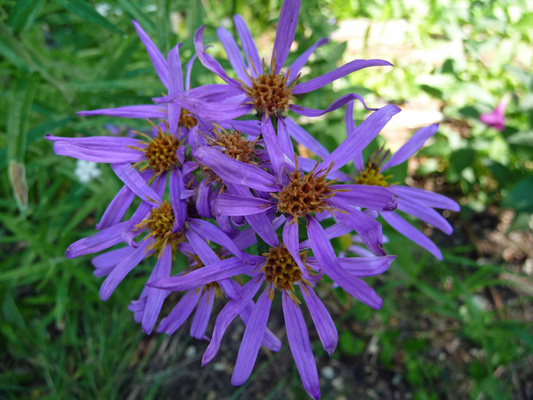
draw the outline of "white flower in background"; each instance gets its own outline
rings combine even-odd
[[[87,184],[88,183],[95,178],[99,177],[101,174],[101,170],[98,168],[97,163],[88,161],[81,160],[77,160],[75,173],[81,183]]]

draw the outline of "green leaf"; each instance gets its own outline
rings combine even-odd
[[[14,33],[17,34],[21,33],[27,30],[33,23],[39,14],[46,2],[46,0],[27,0],[25,1],[17,1],[15,5],[11,10],[7,21],[9,26],[12,28]]]
[[[146,15],[136,4],[134,1],[126,0],[118,0],[118,3],[124,11],[128,13],[132,17],[141,25],[143,29],[149,33],[154,33],[156,29],[154,25],[150,19]]]
[[[11,161],[9,165],[9,178],[13,191],[15,199],[20,210],[23,212],[26,210],[28,203],[28,187],[26,182],[26,178],[25,169],[24,165],[15,161]]]
[[[529,176],[521,180],[509,193],[504,199],[503,204],[504,206],[513,208],[518,211],[524,211],[533,212],[533,176]]]
[[[109,30],[117,33],[124,34],[124,32],[118,28],[112,23],[107,19],[97,12],[90,4],[83,0],[52,0],[56,3],[62,6],[66,9],[77,15],[87,22],[99,25]]]

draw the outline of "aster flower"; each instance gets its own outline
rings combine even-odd
[[[434,124],[419,130],[386,162],[389,152],[380,148],[364,163],[361,150],[352,153],[353,162],[358,172],[353,181],[359,185],[386,187],[392,192],[397,201],[397,210],[380,210],[376,209],[387,223],[400,233],[430,252],[438,259],[442,259],[442,254],[435,244],[421,232],[410,224],[397,213],[400,211],[409,214],[437,228],[448,235],[452,233],[453,229],[450,225],[434,208],[447,209],[453,211],[459,211],[460,207],[456,202],[440,194],[434,193],[421,189],[400,185],[394,181],[394,176],[385,174],[388,168],[398,165],[404,162],[421,148],[427,140],[437,132],[438,124]],[[366,121],[356,129],[353,119],[353,104],[350,103],[346,111],[346,118],[347,140],[354,139],[359,135],[360,128]],[[345,198],[345,193],[341,192],[336,195],[341,199]]]
[[[263,256],[253,256],[257,267],[238,270],[232,268],[227,259],[184,275],[149,282],[148,285],[166,290],[189,290],[200,284],[204,285],[222,277],[226,278],[232,274],[243,273],[253,276],[240,292],[240,298],[230,300],[222,310],[217,318],[211,340],[202,360],[204,365],[213,359],[218,351],[225,331],[234,318],[246,307],[266,282],[266,286],[252,310],[241,344],[232,378],[232,384],[241,385],[248,379],[255,363],[274,297],[278,289],[282,294],[283,309],[289,345],[306,391],[314,398],[320,398],[320,391],[317,371],[312,352],[306,325],[299,307],[300,301],[296,295],[295,287],[299,286],[301,293],[310,313],[324,348],[330,356],[335,350],[338,338],[335,325],[326,309],[314,292],[313,287],[321,278],[321,274],[310,274],[323,270],[323,262],[339,264],[334,281],[339,283],[336,279],[348,280],[357,298],[373,307],[379,307],[381,300],[369,286],[359,278],[378,274],[386,270],[395,257],[375,257],[371,259],[336,258],[333,254],[334,261],[330,259],[330,253],[323,256],[317,254],[324,249],[328,253],[333,251],[328,240],[340,232],[342,228],[329,228],[325,232],[316,221],[309,220],[310,228],[318,231],[319,239],[310,241],[315,257],[307,257],[307,251],[298,251],[296,259],[288,250],[285,243],[276,242]],[[305,245],[296,243],[296,247],[302,250]],[[322,237],[326,237],[327,244],[323,242]],[[229,266],[222,265],[225,261]]]
[[[201,147],[193,151],[193,156],[211,169],[225,182],[254,189],[256,193],[265,192],[271,196],[252,196],[248,190],[241,189],[238,193],[220,194],[213,206],[214,213],[229,216],[245,216],[266,214],[270,209],[275,209],[291,220],[284,226],[294,226],[288,232],[292,239],[290,241],[284,240],[291,254],[296,257],[296,248],[290,245],[297,242],[297,221],[299,217],[308,217],[314,220],[311,214],[323,214],[325,211],[358,232],[369,249],[375,254],[383,255],[381,225],[355,206],[379,210],[393,210],[396,206],[394,196],[387,190],[379,189],[375,186],[361,185],[336,185],[336,180],[328,181],[327,177],[331,172],[336,171],[349,161],[352,154],[362,150],[377,134],[391,117],[400,110],[395,106],[389,105],[375,112],[363,122],[358,129],[359,135],[352,135],[344,142],[328,157],[307,174],[303,174],[296,164],[296,170],[286,175],[281,183],[272,175],[262,169],[252,165],[241,163],[226,156],[213,148]],[[273,238],[264,236],[258,232],[268,244],[273,245]]]
[[[287,0],[282,4],[269,70],[260,58],[251,34],[244,20],[237,14],[234,19],[246,60],[243,60],[240,49],[233,38],[225,28],[219,28],[218,34],[238,79],[231,78],[216,60],[206,52],[203,44],[204,26],[197,30],[194,41],[198,57],[204,66],[227,83],[238,95],[222,104],[211,104],[201,99],[182,96],[167,96],[153,100],[159,103],[169,102],[181,105],[197,115],[220,120],[236,118],[255,109],[261,118],[262,132],[267,142],[267,149],[272,158],[274,153],[279,153],[279,148],[269,146],[268,136],[273,132],[272,119],[276,120],[279,131],[278,135],[283,136],[282,141],[290,143],[290,136],[321,157],[328,153],[321,144],[289,118],[283,116],[289,110],[305,116],[316,117],[337,109],[351,100],[358,99],[366,106],[362,98],[355,93],[340,98],[324,110],[311,109],[293,104],[292,96],[311,92],[355,71],[372,66],[387,66],[392,65],[384,60],[355,60],[328,73],[303,83],[298,83],[300,72],[315,49],[327,43],[327,39],[321,39],[299,57],[286,71],[281,73],[295,36],[301,0]]]
[[[503,131],[505,128],[505,111],[507,107],[509,101],[506,95],[498,104],[496,108],[492,112],[483,114],[480,116],[479,120],[487,125],[487,126],[495,128],[499,131]]]
[[[181,43],[175,46],[168,54],[166,59],[147,34],[137,22],[133,21],[136,30],[147,51],[158,77],[170,96],[185,96],[198,97],[207,101],[218,102],[239,93],[225,85],[213,84],[191,89],[190,84],[191,75],[196,55],[187,63],[184,80],[179,51]],[[212,130],[211,120],[202,119],[176,104],[170,103],[168,104],[160,104],[138,105],[78,112],[80,116],[102,115],[129,118],[167,119],[170,128],[169,132],[192,146],[205,143],[202,136],[198,134],[199,130]],[[254,121],[234,121],[228,122],[220,120],[220,124],[228,128],[233,124],[242,129],[246,129],[252,134],[259,134],[258,124]]]

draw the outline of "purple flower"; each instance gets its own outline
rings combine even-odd
[[[293,104],[293,96],[311,92],[355,71],[372,66],[387,66],[391,64],[383,60],[355,60],[323,75],[303,83],[297,83],[301,70],[316,48],[329,42],[326,38],[322,38],[302,54],[286,70],[282,72],[295,35],[300,7],[300,0],[286,0],[281,9],[269,70],[260,58],[255,44],[248,27],[240,15],[233,17],[246,59],[241,56],[241,51],[233,38],[225,28],[218,28],[218,36],[224,47],[237,78],[231,78],[216,60],[206,52],[203,44],[204,26],[197,30],[194,39],[197,55],[204,66],[224,80],[237,95],[228,99],[222,104],[213,104],[200,99],[183,96],[167,96],[153,100],[160,103],[171,102],[181,105],[197,115],[214,120],[223,120],[236,118],[255,109],[261,118],[262,132],[267,144],[267,149],[271,157],[282,150],[290,157],[292,148],[274,146],[272,119],[276,119],[281,143],[290,144],[290,136],[321,157],[328,154],[321,144],[289,118],[283,118],[288,109],[301,115],[315,117],[337,109],[351,100],[356,99],[365,104],[362,98],[356,94],[346,95],[337,100],[324,110],[311,109]]]
[[[270,210],[275,210],[295,222],[302,216],[314,220],[311,213],[322,217],[326,212],[358,232],[369,249],[375,254],[383,255],[381,225],[365,213],[355,207],[362,207],[382,211],[397,208],[394,196],[385,188],[363,185],[335,185],[336,180],[327,181],[328,175],[338,170],[350,160],[352,154],[362,150],[377,134],[391,117],[400,110],[395,106],[389,105],[373,113],[358,129],[359,135],[352,135],[321,163],[305,174],[300,171],[296,162],[294,171],[278,178],[260,168],[231,159],[214,148],[200,147],[193,151],[193,156],[199,161],[210,168],[227,184],[232,184],[232,192],[219,195],[212,209],[215,215],[238,216],[260,216],[265,219]],[[277,239],[273,229],[255,231],[272,247]],[[283,240],[295,258],[298,250],[290,244],[297,243],[297,230],[290,229],[291,241]],[[252,196],[247,188],[253,189],[258,195]],[[285,227],[298,225],[286,223]]]
[[[508,103],[508,98],[504,97],[493,111],[489,113],[482,114],[479,119],[482,122],[489,126],[494,128],[502,132],[505,128],[505,111],[507,107]]]
[[[276,290],[281,290],[286,329],[291,351],[306,391],[315,399],[320,398],[320,391],[317,371],[310,343],[306,325],[299,307],[300,301],[296,295],[296,286],[300,287],[301,294],[309,310],[320,339],[326,352],[331,355],[336,347],[338,338],[335,325],[326,309],[314,292],[313,287],[321,277],[321,272],[317,275],[311,272],[326,270],[325,265],[329,265],[328,270],[335,282],[345,281],[350,288],[350,293],[373,308],[380,308],[381,299],[360,277],[376,275],[387,269],[394,257],[375,257],[371,259],[336,258],[329,240],[343,230],[336,227],[323,230],[318,222],[309,219],[310,229],[316,234],[308,241],[316,257],[308,257],[305,251],[301,251],[306,243],[295,243],[297,250],[296,257],[286,248],[287,240],[293,240],[285,234],[290,224],[285,225],[283,236],[285,243],[276,242],[263,256],[253,256],[257,267],[237,270],[231,266],[231,260],[225,260],[191,272],[185,275],[149,282],[148,285],[166,290],[189,290],[200,284],[205,285],[217,279],[241,272],[253,276],[240,292],[240,298],[230,300],[217,317],[212,337],[202,361],[203,365],[212,360],[218,352],[224,333],[231,322],[250,302],[265,283],[265,287],[251,312],[238,355],[232,378],[232,384],[241,386],[248,378],[253,368],[266,327],[268,318]]]
[[[385,161],[389,153],[379,149],[365,164],[362,156],[361,147],[350,155],[358,172],[357,176],[354,180],[356,184],[379,187],[386,187],[393,193],[397,200],[397,209],[393,211],[376,209],[387,223],[400,233],[432,253],[437,259],[442,259],[442,254],[435,244],[421,232],[399,215],[397,211],[402,211],[432,225],[447,234],[451,234],[453,230],[450,225],[434,208],[448,209],[452,211],[459,211],[459,205],[454,201],[442,195],[420,189],[403,186],[393,182],[393,176],[385,174],[388,168],[401,164],[414,154],[423,146],[427,139],[433,136],[438,128],[438,124],[434,124],[419,130],[389,159]],[[361,126],[365,125],[366,119],[357,129],[353,120],[353,103],[350,103],[346,110],[347,141],[358,138]],[[336,196],[342,199],[346,198],[346,193],[340,192]],[[345,179],[353,180],[346,176]],[[341,189],[344,185],[338,185]]]
[[[207,101],[218,102],[239,93],[226,85],[214,84],[191,89],[190,84],[191,73],[196,55],[186,64],[185,81],[183,75],[179,51],[181,43],[175,46],[168,54],[166,59],[138,23],[133,21],[136,30],[148,53],[158,77],[168,92],[169,96],[183,96],[197,97]],[[154,105],[138,105],[78,112],[81,116],[104,115],[127,118],[168,119],[170,133],[194,147],[200,144],[206,144],[203,138],[199,133],[199,129],[204,131],[212,129],[212,124],[208,121],[197,116],[186,109],[174,103]],[[220,124],[229,129],[233,125],[246,130],[249,134],[259,135],[259,125],[254,121],[227,121],[219,120]]]

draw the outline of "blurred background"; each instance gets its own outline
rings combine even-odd
[[[398,181],[448,195],[461,203],[462,213],[445,213],[455,230],[449,238],[428,226],[421,227],[444,251],[442,263],[389,229],[387,253],[399,255],[389,271],[371,281],[385,301],[379,313],[346,297],[343,292],[322,286],[318,292],[338,325],[339,345],[331,360],[323,350],[313,327],[309,324],[324,399],[533,399],[533,220],[533,3],[526,0],[473,1],[397,0],[303,0],[294,51],[289,62],[323,35],[335,39],[317,51],[305,73],[313,78],[355,58],[384,58],[396,67],[365,69],[297,101],[307,107],[324,108],[339,96],[356,91],[373,107],[393,102],[402,108],[373,146],[385,143],[395,151],[420,127],[440,121],[439,134],[405,166],[394,171]],[[214,29],[221,25],[234,32],[231,16],[238,12],[248,22],[262,55],[270,57],[281,0],[257,1],[232,0],[174,1],[4,0],[0,2],[0,192],[0,398],[153,399],[307,399],[288,349],[281,313],[272,311],[269,326],[286,343],[278,354],[261,349],[252,377],[240,388],[231,387],[230,377],[244,327],[232,323],[217,359],[202,369],[199,362],[207,343],[188,338],[188,325],[172,336],[143,334],[126,307],[142,288],[151,265],[136,267],[106,304],[97,295],[102,280],[93,276],[90,256],[68,261],[63,254],[70,243],[95,232],[94,225],[121,185],[110,169],[53,155],[52,144],[42,138],[47,133],[62,136],[125,134],[129,128],[145,130],[147,121],[75,116],[75,111],[148,103],[164,90],[130,21],[136,19],[164,53],[181,40],[182,61],[193,55],[192,36],[199,25],[207,24],[205,42],[214,45],[210,51],[227,67]],[[343,109],[324,118],[299,121],[331,150],[344,139]],[[507,103],[505,129],[499,130],[481,123],[479,117],[494,110],[501,100]],[[212,83],[213,76],[197,62],[192,78],[193,86]],[[350,238],[341,238],[333,243],[341,251],[347,246]],[[356,119],[359,123],[367,114],[356,104]]]

